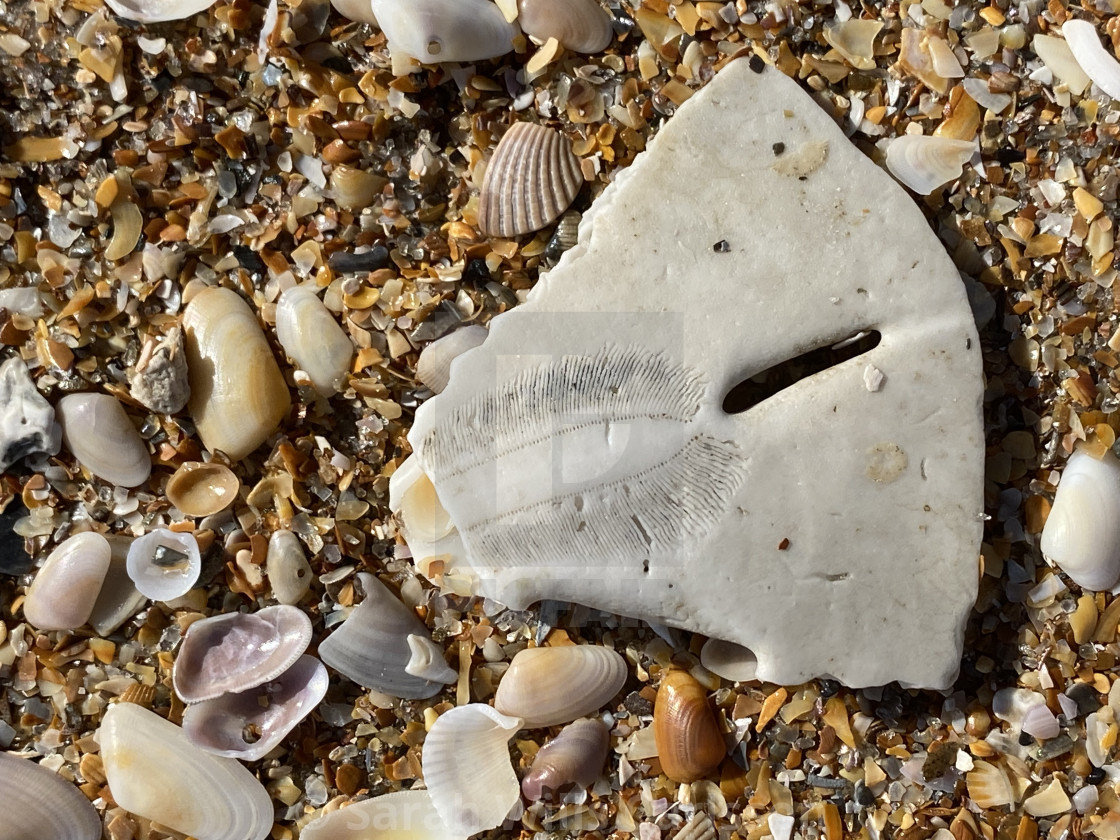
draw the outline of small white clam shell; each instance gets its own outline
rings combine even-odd
[[[1062,34],[1075,59],[1087,76],[1102,90],[1114,99],[1120,99],[1120,64],[1102,45],[1095,25],[1089,21],[1073,19],[1067,21],[1062,27]]]
[[[325,663],[361,686],[376,689],[392,696],[410,699],[425,699],[440,691],[441,684],[409,673],[406,668],[414,656],[407,638],[411,635],[428,636],[427,628],[413,612],[406,607],[371,573],[359,573],[357,577],[367,597],[353,609],[341,626],[319,645],[319,655]]]
[[[404,668],[407,673],[430,681],[448,684],[455,682],[459,674],[447,664],[443,657],[443,649],[425,634],[410,634],[406,639],[412,656]]]
[[[479,61],[500,56],[512,51],[517,28],[509,23],[495,4],[489,0],[371,0],[372,11],[393,50],[402,52],[423,63]]]
[[[146,481],[151,471],[151,460],[147,447],[120,404],[114,397],[103,394],[82,393],[64,396],[56,405],[56,414],[62,429],[63,439],[67,448],[92,474],[111,483],[126,487],[134,487]]]
[[[702,647],[700,657],[702,666],[722,678],[734,681],[750,681],[756,678],[758,660],[754,652],[744,646],[711,637]]]
[[[440,393],[446,387],[450,377],[451,364],[454,360],[467,351],[482,344],[488,335],[487,328],[475,324],[459,328],[425,346],[421,351],[416,367],[416,376],[423,384],[435,393]]]
[[[313,820],[300,833],[301,840],[368,840],[375,835],[378,840],[461,840],[465,835],[456,835],[449,830],[434,808],[427,790],[408,790],[383,795],[349,805]]]
[[[1032,41],[1032,48],[1048,69],[1064,83],[1074,95],[1081,95],[1088,87],[1091,81],[1075,58],[1067,43],[1063,40],[1054,36],[1039,33],[1035,35]]]
[[[22,759],[0,752],[0,802],[4,802],[4,815],[0,823],[0,840],[99,840],[102,836],[102,824],[100,816],[90,802],[76,787],[55,773],[29,760]]]
[[[184,311],[183,324],[191,393],[188,408],[203,443],[209,451],[222,450],[234,461],[242,459],[265,441],[286,415],[290,406],[290,395],[280,370],[254,313],[240,295],[226,288],[208,288],[196,294]]]
[[[478,216],[479,229],[487,236],[513,237],[543,228],[559,217],[574,200],[583,183],[579,161],[572,152],[570,141],[557,131],[530,122],[517,122],[502,137],[486,170],[481,188]]]
[[[298,537],[290,531],[278,530],[270,536],[266,558],[266,573],[275,598],[282,604],[294,605],[300,602],[310,588],[312,573],[301,544]]]
[[[331,5],[343,16],[355,22],[366,23],[377,26],[377,20],[373,12],[370,0],[331,0]]]
[[[890,142],[886,152],[886,165],[891,174],[902,183],[919,194],[928,195],[944,184],[960,176],[964,166],[977,150],[977,143],[944,137],[924,135],[905,135]]]
[[[262,784],[235,760],[212,755],[191,744],[183,730],[150,711],[132,703],[117,703],[106,711],[99,733],[104,770],[115,801],[127,811],[201,840],[263,840],[272,830],[274,812],[271,799]]]
[[[306,286],[296,286],[286,290],[281,296],[276,308],[276,329],[277,337],[286,354],[310,377],[317,391],[327,398],[337,393],[344,381],[354,352],[354,345],[333,315],[314,291]]]
[[[61,430],[56,422],[54,409],[38,391],[28,372],[26,364],[20,357],[16,356],[5,361],[0,367],[0,472],[4,471],[13,463],[23,457],[34,453],[57,454],[61,446]]]
[[[1109,451],[1099,460],[1081,449],[1071,455],[1062,473],[1053,505],[1043,529],[1040,544],[1043,555],[1083,588],[1095,591],[1110,590],[1120,579],[1120,461]]]
[[[35,627],[41,630],[73,630],[85,624],[89,619],[110,564],[112,550],[105,537],[96,532],[85,532],[69,537],[52,552],[37,573],[28,591],[23,607],[25,618]]]
[[[524,32],[539,43],[544,43],[550,38],[554,38],[566,49],[588,54],[599,52],[606,48],[613,38],[612,18],[596,0],[518,0],[518,23]]]
[[[276,679],[244,692],[226,694],[188,706],[183,715],[183,730],[192,743],[213,754],[249,761],[261,759],[282,742],[289,732],[321,702],[326,693],[329,681],[326,669],[315,657],[305,655]],[[245,738],[251,731],[255,740]]]
[[[626,680],[627,668],[624,658],[611,648],[595,645],[531,648],[516,653],[500,683],[494,697],[495,708],[504,713],[524,719],[526,728],[537,728],[566,723],[596,711],[612,699],[621,689]]]
[[[124,18],[145,23],[151,23],[185,19],[210,8],[217,0],[186,0],[182,3],[177,0],[106,0],[106,4],[116,14]]]
[[[520,790],[509,754],[508,742],[523,724],[519,718],[505,715],[485,704],[469,704],[451,709],[437,719],[426,737],[422,757],[423,774],[433,805],[452,833],[465,837],[500,825],[519,798]]]
[[[166,602],[185,595],[197,581],[201,570],[201,558],[197,542],[192,534],[175,532],[165,529],[156,529],[134,540],[128,551],[127,566],[128,573],[138,591],[152,600]]]

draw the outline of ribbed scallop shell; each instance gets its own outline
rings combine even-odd
[[[678,782],[691,782],[705,777],[716,769],[726,754],[726,749],[722,735],[704,689],[687,671],[672,669],[663,676],[655,701],[653,729],[663,772],[671,779]]]
[[[329,397],[335,394],[344,382],[354,351],[354,344],[330,311],[314,291],[306,286],[288,288],[282,295],[276,307],[276,331],[277,337],[286,354],[310,377],[315,388],[321,395]]]
[[[1052,562],[1081,587],[1096,591],[1104,591],[1112,588],[1120,578],[1120,461],[1108,451],[1100,460],[1079,449],[1071,455],[1062,473],[1052,508],[1043,528],[1040,545],[1043,555]]]
[[[970,160],[977,148],[976,142],[929,135],[905,135],[892,141],[887,148],[886,165],[891,174],[903,184],[921,195],[929,195],[940,186],[959,177],[965,164]]]
[[[613,38],[612,18],[596,0],[518,0],[518,23],[524,32],[538,42],[543,43],[554,37],[564,48],[586,54],[597,53],[606,48]]]
[[[485,704],[469,704],[451,709],[437,719],[426,737],[422,757],[423,774],[433,805],[453,835],[464,837],[499,826],[519,798],[520,789],[509,754],[508,742],[523,724],[519,718],[507,716]]]
[[[575,199],[583,183],[579,161],[572,152],[570,142],[559,132],[534,123],[520,122],[510,127],[500,141],[486,170],[481,190],[478,217],[479,228],[486,236],[511,237],[535,231],[546,226],[559,217]]]
[[[30,624],[40,630],[72,630],[82,626],[89,620],[111,561],[111,548],[105,537],[95,532],[83,532],[69,537],[53,550],[36,574],[23,605],[24,616]]]
[[[425,346],[421,351],[416,367],[416,375],[420,382],[438,395],[447,386],[450,376],[451,363],[462,354],[484,342],[488,334],[488,329],[479,325],[473,324],[459,328]]]
[[[349,805],[313,820],[300,833],[301,840],[368,840],[375,835],[378,840],[456,840],[455,835],[451,834],[435,809],[427,790],[406,790],[387,794]],[[376,827],[376,835],[371,831]]]
[[[99,733],[102,757],[109,787],[117,804],[125,810],[201,840],[263,840],[272,830],[274,811],[271,799],[262,784],[235,760],[212,755],[191,744],[182,729],[146,709],[132,703],[116,703],[106,712]]]
[[[242,692],[276,679],[298,660],[310,641],[312,631],[311,622],[305,613],[293,606],[278,605],[265,608],[254,614],[231,613],[200,620],[190,625],[174,664],[173,681],[176,693],[187,703],[201,702],[230,692]]]
[[[480,61],[500,56],[512,51],[517,28],[506,21],[504,15],[491,0],[372,0],[371,9],[392,50],[402,52],[424,63]]]
[[[104,394],[83,393],[66,395],[56,405],[56,417],[62,428],[63,440],[68,450],[94,475],[108,482],[125,487],[134,487],[146,481],[151,471],[151,460],[147,447],[121,405],[114,397]]]
[[[0,840],[100,840],[102,833],[102,822],[97,812],[88,799],[73,785],[55,773],[29,760],[19,759],[0,751],[0,802],[4,803],[4,813],[0,823]]]
[[[601,776],[609,747],[609,731],[603,722],[597,719],[580,719],[568,725],[536,754],[529,772],[522,781],[521,789],[526,799],[533,801],[543,798],[546,790],[555,792],[566,785],[575,784],[581,786],[588,786]]]
[[[532,648],[521,651],[514,656],[495,693],[494,706],[501,712],[524,719],[526,728],[537,728],[566,723],[596,711],[610,701],[621,689],[626,680],[627,670],[625,659],[612,649],[603,646],[581,645],[575,646]]]

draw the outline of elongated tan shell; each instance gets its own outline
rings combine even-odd
[[[110,564],[111,548],[105,537],[95,532],[85,532],[69,537],[52,552],[37,573],[24,602],[24,616],[35,627],[41,630],[71,630],[82,626],[88,621]]]
[[[555,38],[564,48],[587,54],[601,52],[613,39],[612,19],[604,8],[595,0],[518,0],[518,23],[524,32],[539,43],[544,43],[550,38]]]
[[[237,293],[225,288],[208,288],[197,294],[186,308],[183,317],[191,392],[188,409],[204,445],[211,451],[222,450],[233,460],[240,460],[259,446],[278,426],[290,408],[290,395],[272,352],[252,310]]]
[[[976,151],[978,145],[973,141],[964,141],[946,137],[923,135],[905,135],[892,141],[887,148],[886,165],[891,174],[902,183],[919,194],[928,195],[944,184],[959,177],[965,165]]]
[[[305,286],[296,286],[285,291],[278,302],[276,310],[276,331],[277,337],[286,354],[310,377],[315,388],[321,395],[329,397],[335,394],[344,382],[354,351],[353,343],[323,302],[313,290]]]
[[[515,655],[495,694],[494,705],[500,712],[525,719],[526,728],[536,728],[566,723],[596,711],[611,700],[621,689],[625,682],[627,671],[625,659],[613,649],[594,645],[534,648],[523,650]]]
[[[684,783],[695,781],[708,775],[716,769],[726,754],[726,747],[704,689],[687,671],[671,669],[663,678],[655,701],[653,729],[663,772],[672,780]]]
[[[4,803],[4,812],[0,822],[0,840],[100,840],[102,823],[97,811],[75,785],[68,782],[55,773],[29,760],[19,759],[0,751],[0,802]]]
[[[202,517],[209,516],[227,508],[237,497],[240,482],[230,469],[220,463],[184,462],[169,479],[165,488],[167,499],[180,510],[189,516]]]
[[[473,324],[457,329],[425,346],[421,351],[416,367],[416,376],[422,383],[435,393],[439,393],[447,386],[450,376],[451,363],[462,354],[484,342],[488,334],[487,328]]]
[[[301,840],[368,840],[375,835],[378,840],[457,840],[457,836],[450,832],[434,808],[427,790],[408,790],[386,794],[349,805],[313,820],[300,833]]]
[[[151,459],[146,445],[116,398],[105,394],[82,393],[64,396],[56,406],[56,416],[61,426],[65,445],[81,464],[94,475],[108,482],[125,487],[134,487],[146,481],[151,471]]]
[[[127,811],[201,840],[261,840],[270,834],[273,823],[273,807],[270,797],[261,783],[235,760],[212,755],[191,744],[181,728],[134,703],[116,703],[106,712],[98,735],[106,777],[115,802]]]
[[[574,200],[582,185],[582,176],[578,160],[572,152],[570,142],[557,131],[532,123],[520,122],[510,127],[500,141],[486,171],[481,190],[478,219],[481,231],[488,236],[511,237],[535,231],[548,225],[562,214]]]

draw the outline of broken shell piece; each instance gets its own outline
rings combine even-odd
[[[371,8],[393,51],[399,51],[423,63],[479,61],[500,56],[512,51],[517,28],[510,24],[495,4],[489,0],[372,0]]]
[[[517,0],[518,12],[517,21],[522,30],[536,42],[542,44],[554,37],[564,49],[587,54],[597,53],[605,49],[613,37],[612,18],[596,0]]]
[[[722,735],[704,689],[688,672],[674,668],[664,675],[655,700],[653,729],[663,772],[672,780],[683,783],[696,781],[713,772],[726,755],[726,749]]]
[[[152,23],[185,19],[210,8],[216,0],[164,0],[106,0],[106,4],[116,14],[124,18],[145,23]]]
[[[706,813],[699,811],[674,835],[674,840],[714,840],[718,836],[711,817]]]
[[[1108,450],[1099,460],[1085,450],[1077,450],[1070,457],[1062,473],[1052,508],[1044,525],[1040,543],[1042,554],[1081,587],[1095,591],[1108,591],[1120,581],[1120,461]]]
[[[213,515],[228,507],[237,497],[240,482],[229,468],[215,462],[209,463],[190,461],[182,464],[169,479],[165,488],[167,499],[178,509],[189,516],[202,517]]]
[[[102,583],[89,619],[90,626],[103,638],[109,635],[148,604],[148,599],[137,590],[127,572],[127,553],[134,539],[123,535],[110,535],[107,539],[112,550],[109,568]]]
[[[115,802],[129,812],[200,840],[263,840],[272,830],[274,813],[271,800],[263,785],[235,760],[212,755],[191,744],[181,728],[134,703],[116,703],[106,711],[98,735],[106,778]]]
[[[416,367],[416,378],[437,395],[447,386],[452,362],[465,352],[484,343],[488,332],[483,326],[472,324],[460,328],[428,344],[421,350]]]
[[[1071,806],[1070,800],[1059,780],[1055,777],[1046,787],[1024,800],[1023,805],[1024,811],[1031,816],[1038,817],[1051,816],[1068,811]]]
[[[61,445],[61,429],[55,421],[55,411],[47,401],[38,391],[28,372],[25,362],[20,357],[16,356],[6,360],[0,367],[0,473],[4,472],[11,464],[28,455],[36,453],[54,455],[59,452]]]
[[[317,706],[325,696],[329,681],[326,669],[315,657],[304,655],[297,662],[275,679],[246,691],[226,694],[188,706],[183,715],[183,730],[193,744],[213,754],[250,761],[262,758],[281,743],[291,730]]]
[[[1057,37],[1040,33],[1035,35],[1032,42],[1032,48],[1048,69],[1064,83],[1072,94],[1081,95],[1088,87],[1091,81],[1075,58],[1066,41]]]
[[[166,335],[159,338],[150,335],[145,341],[140,357],[130,377],[131,396],[154,412],[162,414],[174,414],[185,407],[190,395],[189,376],[181,329],[175,326]]]
[[[758,662],[757,656],[748,648],[734,643],[712,638],[708,640],[701,649],[700,660],[705,668],[722,678],[734,681],[750,681],[756,678]]]
[[[443,649],[425,634],[411,634],[406,638],[411,652],[411,657],[404,670],[409,674],[429,681],[447,684],[455,682],[458,677],[458,672],[448,666],[443,657]]]
[[[156,529],[132,541],[128,552],[127,567],[129,576],[140,593],[153,600],[167,602],[184,595],[195,585],[201,571],[201,558],[197,542],[192,534],[174,532],[167,529]]]
[[[422,472],[402,495],[399,513],[409,533],[422,542],[437,542],[451,533],[454,527],[446,510],[441,504],[432,482]]]
[[[85,624],[89,618],[110,565],[111,549],[105,537],[95,532],[85,532],[69,537],[52,552],[37,573],[28,591],[23,605],[24,615],[28,622],[39,630],[73,630]]]
[[[310,618],[297,607],[277,605],[265,608],[253,614],[237,613],[219,615],[196,621],[189,626],[173,669],[173,682],[176,693],[187,703],[201,702],[228,693],[244,692],[277,679],[300,658],[310,641],[312,630]]]
[[[310,589],[312,575],[310,566],[298,537],[290,531],[278,530],[270,536],[266,558],[266,573],[275,598],[282,604],[294,605],[300,602]]]
[[[222,450],[234,461],[240,460],[259,446],[277,427],[290,408],[290,396],[283,377],[253,311],[237,293],[225,288],[207,288],[192,298],[183,315],[191,393],[188,407],[203,443],[209,451]]]
[[[946,137],[922,135],[905,135],[894,140],[887,146],[886,165],[891,174],[907,187],[922,195],[929,195],[942,185],[959,177],[965,165],[977,150],[976,142],[959,140]]]
[[[854,68],[862,70],[870,70],[875,68],[874,49],[874,40],[883,26],[881,21],[852,18],[824,28],[823,32],[825,40],[843,56]]]
[[[367,23],[377,27],[377,19],[373,13],[370,0],[331,0],[331,4],[342,16],[359,23]]]
[[[974,762],[972,770],[966,774],[966,783],[969,797],[975,805],[982,809],[997,808],[1015,804],[1019,798],[1015,785],[1004,768],[999,765],[980,760]]]
[[[557,131],[530,122],[518,122],[509,128],[502,137],[486,169],[480,193],[478,216],[479,229],[487,236],[511,237],[535,231],[546,226],[559,217],[573,201],[581,188],[583,180],[578,159],[572,152],[569,140]]]
[[[406,668],[414,656],[407,638],[411,635],[429,636],[427,629],[417,616],[403,604],[371,573],[358,573],[357,577],[366,596],[352,611],[343,624],[322,642],[319,648],[319,655],[325,663],[359,685],[378,690],[395,697],[410,699],[426,699],[440,691],[441,684],[409,673]]]
[[[1034,706],[1027,711],[1023,718],[1021,730],[1039,740],[1045,740],[1055,738],[1060,734],[1061,730],[1058,720],[1046,705],[1042,703]]]
[[[276,335],[285,352],[310,378],[317,391],[326,398],[334,395],[343,384],[354,352],[354,345],[334,316],[314,291],[306,286],[296,286],[286,290],[281,296],[276,308]]]
[[[533,801],[541,799],[547,789],[556,792],[565,786],[573,784],[585,787],[591,784],[601,776],[609,747],[609,731],[602,721],[595,719],[581,719],[563,728],[560,733],[537,753],[529,772],[522,781],[521,789],[526,799]]]
[[[300,833],[301,840],[370,840],[372,827],[376,827],[377,840],[460,840],[464,836],[451,833],[434,807],[427,790],[408,790],[386,794],[344,806],[338,810],[324,814],[307,824]]]
[[[434,722],[425,740],[422,756],[423,776],[435,808],[451,832],[464,837],[499,826],[519,798],[520,789],[509,754],[508,742],[523,724],[519,718],[505,715],[487,705],[475,703],[450,709]]]
[[[0,837],[4,840],[98,840],[102,837],[102,822],[98,812],[78,788],[55,773],[29,760],[21,759],[0,751],[0,801],[5,803],[3,823],[0,827]]]
[[[531,648],[519,652],[514,656],[495,693],[494,706],[501,712],[524,719],[526,728],[537,728],[566,723],[596,711],[609,702],[621,689],[626,680],[627,668],[625,660],[613,649],[598,645]]]
[[[84,467],[94,475],[108,482],[124,487],[135,487],[147,480],[151,471],[151,459],[146,445],[121,405],[114,397],[104,394],[83,393],[64,396],[55,406],[65,445]]]
[[[1030,689],[1024,688],[1007,687],[995,692],[992,701],[992,713],[999,719],[1010,723],[1016,727],[1020,727],[1030,710],[1039,705],[1045,706],[1046,700],[1043,695]]]
[[[1094,84],[1114,99],[1120,100],[1120,64],[1102,45],[1094,24],[1088,21],[1073,19],[1066,22],[1060,29],[1073,56],[1084,72]]]

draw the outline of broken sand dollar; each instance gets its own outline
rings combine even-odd
[[[414,558],[436,559],[474,579],[475,592],[517,609],[544,598],[578,603],[680,627],[745,646],[758,657],[757,678],[790,685],[826,673],[850,685],[948,686],[959,668],[964,623],[976,592],[975,564],[982,531],[981,359],[976,331],[960,276],[909,196],[846,140],[834,123],[796,84],[771,67],[754,74],[746,61],[733,61],[676,112],[643,154],[613,182],[582,220],[579,242],[516,309],[492,319],[486,343],[457,360],[448,387],[419,408],[410,438],[415,454],[390,480],[394,510],[422,474],[430,480],[455,529],[434,543],[404,527]],[[776,148],[810,148],[827,144],[828,156],[802,181],[772,170]],[[883,337],[840,361],[813,368],[813,352],[873,332]],[[770,392],[724,411],[724,398],[759,375],[777,384]],[[805,602],[819,605],[819,622],[791,627],[788,611]],[[699,298],[753,301],[750,308],[689,306]],[[869,452],[890,443],[875,476],[868,476]],[[864,378],[869,363],[883,374],[882,387],[869,390]],[[743,239],[742,230],[767,229],[766,246]],[[809,441],[793,430],[813,427]]]

